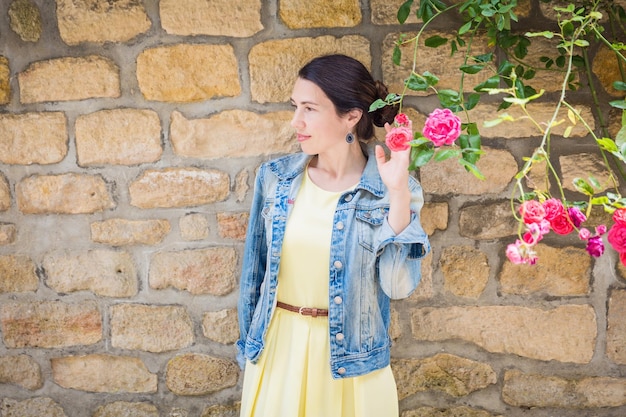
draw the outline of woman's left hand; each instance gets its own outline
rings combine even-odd
[[[408,178],[409,174],[408,169],[410,158],[411,148],[403,151],[390,151],[390,159],[387,160],[384,149],[381,145],[376,145],[375,154],[379,173],[383,182],[391,192],[398,191],[404,191],[408,190]],[[386,122],[385,128],[388,133],[392,127]]]

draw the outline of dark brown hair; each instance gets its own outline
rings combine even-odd
[[[313,82],[322,90],[333,103],[339,115],[343,115],[354,109],[361,109],[363,114],[356,126],[356,136],[362,140],[370,140],[374,135],[374,126],[382,127],[387,122],[391,124],[399,108],[392,106],[387,106],[370,113],[369,106],[377,99],[385,99],[388,93],[387,87],[381,81],[375,81],[371,74],[361,62],[345,55],[335,54],[317,57],[305,65],[298,73],[300,78]]]

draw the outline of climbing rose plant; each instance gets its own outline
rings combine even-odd
[[[514,123],[519,119],[530,120],[541,137],[541,143],[531,155],[523,158],[524,164],[515,177],[515,190],[511,198],[512,211],[519,224],[518,238],[506,247],[506,256],[512,263],[533,265],[538,261],[536,245],[550,232],[560,235],[577,234],[590,256],[599,257],[605,253],[604,236],[626,266],[626,199],[620,195],[618,177],[626,181],[623,168],[626,163],[626,99],[610,101],[609,105],[622,111],[622,129],[612,139],[605,128],[600,134],[594,131],[580,113],[566,98],[566,91],[582,88],[575,80],[575,70],[587,76],[591,97],[597,97],[586,49],[596,41],[612,49],[622,66],[626,60],[620,52],[626,48],[621,42],[608,40],[600,20],[607,18],[612,29],[621,28],[626,32],[626,13],[620,5],[599,0],[579,1],[559,7],[563,2],[553,7],[559,17],[555,30],[517,34],[511,28],[517,18],[515,12],[516,0],[465,0],[448,5],[440,0],[420,0],[416,7],[413,0],[407,0],[400,6],[397,16],[400,23],[404,23],[412,10],[423,23],[415,36],[400,35],[395,44],[392,57],[394,64],[399,65],[402,57],[402,47],[413,46],[413,67],[404,82],[403,90],[371,103],[370,111],[389,105],[399,107],[400,112],[386,137],[386,145],[393,150],[411,149],[410,170],[415,170],[427,164],[455,157],[465,169],[479,179],[485,179],[476,165],[482,155],[479,123],[472,121],[468,112],[476,106],[484,95],[502,96],[497,117],[492,120],[482,120],[482,127],[487,128],[503,123]],[[602,187],[596,178],[575,178],[573,187],[586,198],[582,201],[571,201],[566,198],[562,179],[551,162],[550,151],[554,126],[567,124],[562,137],[568,137],[576,124],[582,125],[597,146],[608,173],[610,187],[605,192],[596,192]],[[460,90],[438,89],[438,76],[428,71],[420,74],[416,71],[419,47],[435,48],[448,44],[452,55],[464,47],[464,60],[459,69]],[[535,90],[531,84],[536,73],[542,69],[562,74],[560,94],[550,120],[536,120],[528,110],[528,104],[541,98],[544,92]],[[413,132],[413,123],[401,110],[408,91],[431,91],[439,98],[440,106],[430,113],[421,131]],[[523,63],[532,39],[542,37],[559,41],[554,56],[542,56],[543,68],[535,68]],[[420,42],[422,34],[432,21],[452,11],[463,18],[462,24],[447,38],[437,34]],[[538,165],[543,170],[546,184],[553,184],[557,192],[527,188],[523,182]],[[601,223],[591,231],[585,224],[594,206],[603,208],[611,217],[613,223],[610,228]],[[490,77],[474,87],[472,93],[462,93],[466,75],[490,70]],[[480,32],[486,34],[493,51],[476,55],[472,54],[472,43]],[[506,112],[512,105],[520,108],[524,116],[516,119]],[[626,81],[617,79],[612,85],[615,90],[626,91]],[[604,127],[603,113],[596,99],[596,116]],[[567,110],[567,120],[560,119],[561,109]],[[495,63],[497,50],[505,57]],[[456,113],[464,113],[466,122],[462,123]],[[550,0],[541,0],[545,3],[558,3]]]

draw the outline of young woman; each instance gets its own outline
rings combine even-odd
[[[389,417],[399,415],[395,381],[390,366],[390,300],[409,296],[419,283],[421,260],[430,249],[428,238],[421,226],[419,216],[423,201],[421,186],[408,172],[409,151],[392,152],[388,160],[382,147],[366,145],[374,135],[374,125],[388,128],[398,110],[388,106],[376,112],[368,112],[371,102],[387,96],[387,87],[373,79],[368,70],[358,61],[343,55],[330,55],[316,58],[301,68],[291,96],[294,112],[292,123],[303,152],[285,156],[263,164],[257,175],[245,248],[238,306],[240,339],[237,343],[239,364],[245,372],[240,416],[289,417]]]

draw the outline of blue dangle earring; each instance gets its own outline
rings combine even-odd
[[[348,132],[345,139],[348,144],[350,144],[354,142],[355,138],[353,133],[352,132]]]

